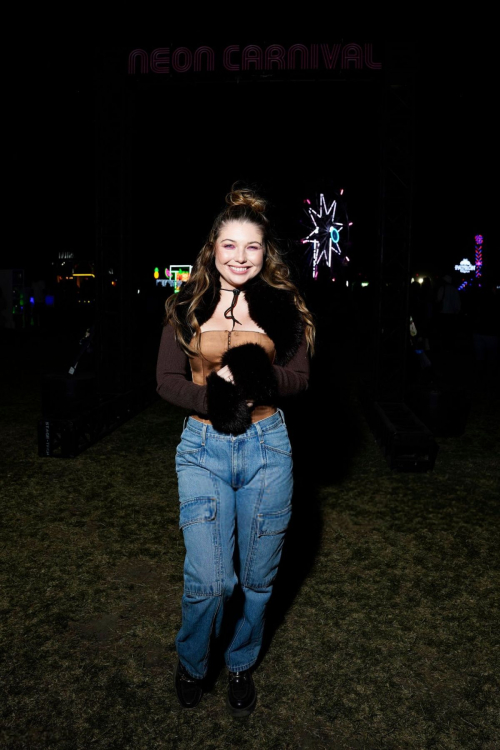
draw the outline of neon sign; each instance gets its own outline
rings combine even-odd
[[[471,264],[469,260],[464,258],[465,259],[462,259],[461,263],[457,265],[455,265],[455,270],[457,270],[461,272],[462,273],[470,273],[475,270],[475,266]]]
[[[230,72],[253,71],[308,70],[381,70],[382,63],[374,60],[373,43],[328,44],[324,43],[302,44],[298,43],[287,47],[279,44],[272,44],[265,47],[253,44],[242,47],[236,44],[227,46],[221,51],[209,46],[192,47],[186,46],[156,48],[149,53],[143,49],[135,49],[130,52],[128,58],[128,74],[164,74],[196,72],[213,72],[217,69]]]
[[[170,269],[170,279],[174,281],[174,293],[178,293],[180,289],[182,284],[188,281],[189,279],[192,267],[191,265],[187,266],[172,266],[171,264]]]
[[[168,285],[174,287],[174,293],[178,293],[182,284],[189,280],[192,268],[192,265],[170,265],[170,267],[165,269],[165,279],[159,279],[159,270],[156,266],[154,275],[156,280],[156,286],[160,285],[164,287]]]

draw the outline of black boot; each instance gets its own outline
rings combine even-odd
[[[244,717],[250,715],[254,709],[256,704],[256,692],[250,669],[239,672],[229,672],[229,676],[227,705],[229,712],[233,717]]]
[[[176,692],[180,705],[184,708],[193,708],[197,706],[202,698],[203,692],[202,680],[191,676],[179,660],[176,669],[174,683]]]

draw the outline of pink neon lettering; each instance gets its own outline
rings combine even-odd
[[[260,47],[255,45],[250,45],[245,47],[242,53],[242,64],[243,70],[248,70],[250,65],[251,64],[255,65],[256,70],[262,70],[262,51]]]
[[[156,48],[151,54],[150,63],[152,72],[157,73],[169,73],[170,71],[169,65],[170,49],[168,48]]]
[[[351,44],[345,46],[342,51],[342,68],[345,69],[350,67],[350,63],[354,62],[354,69],[361,69],[363,66],[363,52],[361,46],[357,44]]]
[[[367,68],[372,69],[382,69],[382,64],[373,61],[373,44],[365,44],[365,63]]]
[[[286,49],[281,45],[271,45],[266,48],[265,55],[265,66],[267,70],[272,69],[273,63],[277,63],[277,69],[281,70],[286,68],[285,59]]]
[[[194,71],[201,71],[201,66],[202,54],[206,55],[206,71],[213,71],[215,66],[215,58],[214,51],[212,48],[204,46],[199,48],[195,51],[194,62]]]
[[[307,69],[309,65],[308,60],[308,48],[301,44],[295,44],[290,47],[288,51],[288,69],[295,69],[295,65],[296,53],[299,52],[301,57],[300,58],[300,69]]]
[[[340,44],[333,44],[331,51],[328,44],[321,44],[321,50],[325,67],[329,69],[335,68],[336,66],[341,46]]]
[[[140,61],[140,74],[149,73],[148,64],[148,54],[144,50],[140,49],[136,49],[130,52],[128,60],[128,74],[136,74],[136,60],[139,59]]]
[[[310,47],[310,68],[313,69],[317,69],[318,67],[318,44],[311,44]]]
[[[240,71],[240,66],[231,62],[231,54],[234,52],[239,52],[240,48],[239,45],[232,45],[225,48],[223,55],[223,64],[226,69],[232,71]]]
[[[176,72],[182,73],[187,72],[191,68],[192,62],[192,53],[188,48],[184,47],[178,47],[174,52],[172,58],[172,66]],[[183,58],[183,61],[180,59]]]

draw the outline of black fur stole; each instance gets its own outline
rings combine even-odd
[[[303,331],[303,321],[300,313],[295,305],[292,293],[286,290],[277,289],[266,284],[259,276],[248,282],[243,288],[248,305],[250,317],[273,340],[276,350],[275,364],[282,366],[286,365],[296,353],[301,342]],[[220,298],[220,282],[205,293],[195,313],[200,326],[212,317]],[[192,337],[194,332],[184,323],[184,331],[185,339],[189,341]],[[181,305],[178,309],[179,315],[187,308]]]

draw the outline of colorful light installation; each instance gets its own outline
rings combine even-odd
[[[483,261],[482,256],[483,236],[479,234],[475,236],[475,268],[476,272],[475,274],[476,278],[481,278],[482,274],[482,265]]]
[[[457,270],[464,274],[467,273],[471,273],[475,270],[475,278],[478,283],[482,276],[482,272],[483,258],[482,253],[484,240],[483,236],[479,234],[475,236],[475,265],[472,265],[469,260],[464,258],[461,263],[455,266],[455,270]],[[458,287],[458,290],[461,291],[471,284],[472,280],[463,279],[461,283]]]
[[[317,279],[319,266],[323,263],[332,269],[333,258],[342,256],[342,251],[340,245],[341,239],[348,239],[345,235],[341,238],[341,232],[347,227],[353,224],[346,221],[336,221],[341,212],[338,212],[339,201],[335,198],[329,206],[324,196],[321,192],[315,208],[309,199],[303,200],[306,205],[305,211],[309,219],[311,230],[307,236],[301,240],[302,244],[308,245],[312,248],[311,261],[313,278]],[[344,265],[350,260],[344,256]],[[342,204],[343,213],[345,214],[345,208]],[[340,195],[344,194],[342,189]]]
[[[188,281],[191,273],[192,267],[191,265],[187,266],[175,266],[171,265],[169,271],[170,269],[170,279],[174,281],[174,293],[178,293],[182,284]]]
[[[168,285],[174,287],[174,293],[178,293],[182,284],[189,280],[192,268],[192,265],[172,265],[168,268],[165,268],[165,279],[159,279],[159,270],[157,266],[155,269],[154,276],[156,280],[156,285],[160,285],[164,287]]]

